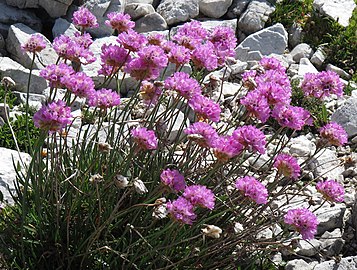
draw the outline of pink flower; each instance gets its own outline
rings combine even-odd
[[[312,119],[309,112],[303,108],[289,105],[278,105],[273,109],[272,114],[272,116],[276,119],[281,126],[286,127],[297,130],[301,130],[305,125],[312,125]]]
[[[242,192],[244,196],[248,197],[252,200],[256,202],[258,204],[267,204],[268,192],[266,188],[266,187],[253,177],[247,176],[245,176],[245,177],[237,179],[236,183],[235,184],[236,188]]]
[[[59,64],[60,65],[51,64],[47,66],[43,69],[40,71],[40,75],[44,78],[49,81],[49,86],[52,88],[59,88],[63,87],[63,85],[61,81],[62,78],[72,75],[75,71],[71,67],[63,63]]]
[[[183,46],[172,43],[172,45],[168,54],[168,61],[175,64],[177,68],[178,67],[181,66],[189,62],[191,57],[190,52],[190,50]]]
[[[153,68],[149,67],[143,58],[135,58],[126,64],[124,71],[130,74],[130,76],[140,81],[141,80],[152,80],[156,79],[159,75],[161,70],[157,68]]]
[[[309,210],[305,208],[301,208],[299,209],[292,209],[287,212],[284,218],[284,222],[293,226],[302,236],[304,240],[311,239],[313,239],[317,231],[317,226],[319,222],[318,221],[316,216]]]
[[[348,135],[342,126],[334,122],[330,123],[319,129],[320,135],[323,139],[324,140],[330,144],[330,145],[341,146],[347,143],[348,139]]]
[[[247,125],[249,126],[244,126],[237,129],[233,132],[232,137],[236,140],[247,149],[254,152],[258,152],[263,155],[266,151],[266,139],[264,133],[255,127],[251,125]]]
[[[103,63],[109,66],[116,67],[120,67],[124,65],[126,61],[130,61],[131,58],[129,54],[129,51],[123,48],[116,45],[108,44],[110,45],[104,44],[103,44],[101,48],[102,51],[101,56],[102,63]]]
[[[149,105],[152,104],[157,104],[157,102],[162,93],[162,87],[161,83],[152,83],[147,81],[143,81],[140,88],[140,95],[144,102],[144,103]]]
[[[73,74],[61,78],[61,83],[71,92],[77,96],[86,98],[90,96],[93,92],[94,90],[94,84],[93,80],[84,73],[83,72],[80,72]]]
[[[164,35],[157,33],[152,33],[147,36],[148,44],[153,45],[162,46],[165,41],[165,39]]]
[[[109,89],[106,89],[102,88],[102,89],[95,91],[94,90],[90,96],[89,95],[88,102],[89,106],[97,107],[101,109],[105,109],[120,105],[120,98],[119,94]]]
[[[223,27],[219,26],[214,28],[212,33],[211,34],[208,39],[214,46],[214,50],[217,57],[219,67],[220,66],[222,66],[225,62],[228,57],[234,57],[235,55],[235,48],[237,44],[237,40],[235,36],[235,33],[231,27]]]
[[[300,170],[301,170],[296,158],[293,157],[287,154],[280,153],[282,154],[277,155],[274,160],[274,167],[278,169],[278,172],[282,174],[286,177],[292,178],[296,180],[300,177]]]
[[[169,201],[167,204],[167,209],[169,213],[176,221],[191,225],[196,218],[197,217],[195,213],[194,212],[194,207],[188,200],[183,197],[179,197],[178,199],[173,201]]]
[[[196,68],[199,69],[205,68],[209,71],[211,71],[217,68],[218,66],[218,61],[217,56],[214,52],[214,47],[212,43],[208,42],[204,44],[200,44],[196,45],[196,46],[192,53],[191,59]]]
[[[291,94],[291,90],[290,88],[284,87],[277,83],[273,82],[269,82],[265,83],[261,83],[257,85],[256,91],[258,91],[263,95],[265,96],[269,104],[269,105],[273,105],[282,104],[282,105],[286,104],[290,104],[291,98],[290,100]]]
[[[194,123],[184,130],[185,134],[188,134],[188,138],[191,140],[195,141],[196,143],[202,147],[212,147],[213,145],[214,139],[215,141],[218,137],[218,136],[215,130],[212,126],[207,123],[201,122],[196,122]]]
[[[209,98],[206,97],[202,95],[194,95],[189,101],[189,105],[199,117],[199,119],[206,119],[214,122],[218,122],[220,119],[221,109],[218,103],[215,102]]]
[[[150,45],[143,47],[138,53],[139,59],[140,57],[148,68],[158,69],[162,69],[166,67],[168,62],[168,60],[166,55],[163,50],[163,49],[158,46],[154,45]]]
[[[316,184],[316,188],[318,192],[319,192],[324,196],[326,200],[333,202],[343,202],[344,200],[344,194],[345,194],[343,186],[337,182],[333,180],[329,180],[325,181],[321,181]]]
[[[94,28],[99,26],[97,22],[97,20],[95,16],[90,12],[88,8],[84,7],[80,7],[77,11],[73,13],[73,18],[72,20],[74,25],[84,28]]]
[[[118,31],[118,35],[119,34],[123,32],[127,32],[130,28],[131,29],[135,27],[135,24],[132,20],[131,22],[131,18],[129,14],[127,14],[116,12],[112,12],[108,14],[107,15],[107,16],[109,20],[106,20],[105,23],[107,25]]]
[[[93,42],[91,35],[88,33],[84,33],[82,34],[78,32],[75,32],[73,37],[71,37],[72,40],[81,47],[85,49],[88,49]]]
[[[177,33],[173,36],[172,40],[177,42],[178,44],[183,46],[191,50],[192,50],[198,45],[203,43],[203,42],[207,37],[208,31],[203,28],[201,23],[193,20],[193,21],[186,23],[181,27],[178,29]]]
[[[119,34],[117,40],[119,44],[120,44],[126,49],[133,52],[137,52],[147,44],[147,40],[145,36],[136,32],[136,31],[130,29],[126,32],[123,32]]]
[[[186,185],[186,184],[183,174],[182,176],[178,170],[165,169],[162,173],[161,172],[160,178],[163,184],[170,187],[170,188],[176,192],[182,191],[185,189]]]
[[[266,71],[269,70],[274,70],[278,71],[282,73],[285,73],[286,69],[280,62],[280,61],[272,57],[271,58],[265,57],[259,61],[259,63]]]
[[[218,160],[219,161],[223,163],[227,162],[228,160],[238,155],[242,152],[243,148],[243,146],[236,140],[231,136],[221,136],[212,141],[212,147],[214,150],[214,154],[215,156]]]
[[[250,115],[254,116],[258,119],[263,123],[267,121],[270,116],[270,112],[271,112],[268,102],[266,98],[260,91],[254,90],[255,91],[250,91],[245,97],[241,99],[240,103],[245,106]]]
[[[214,207],[215,203],[215,198],[213,192],[205,186],[201,185],[192,185],[186,187],[182,196],[189,201],[192,205],[210,209],[211,211]]]
[[[189,99],[196,95],[201,94],[201,88],[198,82],[194,79],[190,78],[189,74],[182,72],[176,72],[170,77],[165,80],[165,88],[171,90],[177,91],[180,95],[187,99]]]
[[[44,49],[46,48],[46,43],[42,35],[38,34],[34,34],[32,35],[31,35],[27,42],[25,44],[21,45],[21,49],[26,52],[32,52],[30,53],[40,52]]]
[[[138,145],[139,149],[144,150],[153,150],[157,148],[158,144],[158,140],[155,135],[154,131],[148,129],[144,127],[138,127],[140,128],[133,129],[131,130],[131,134],[135,143]]]
[[[43,105],[39,111],[34,114],[33,119],[35,126],[43,130],[47,130],[51,133],[62,130],[65,126],[71,123],[71,108],[67,107],[65,102],[61,100],[56,101],[58,102],[52,102],[46,105]]]

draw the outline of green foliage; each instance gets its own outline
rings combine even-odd
[[[12,109],[15,104],[17,99],[15,95],[10,91],[5,91],[5,88],[0,83],[0,103],[3,103],[6,96],[6,102],[9,106]]]
[[[30,140],[29,142],[26,133],[26,119],[25,115],[17,115],[15,119],[11,121],[11,125],[15,134],[19,148],[22,151],[28,152],[29,146],[31,145],[33,146],[38,137],[40,133],[39,128],[35,127],[33,122],[30,118],[28,127],[29,127]],[[16,150],[16,146],[11,131],[9,124],[5,123],[0,129],[0,147],[10,148]]]

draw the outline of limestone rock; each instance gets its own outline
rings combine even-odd
[[[301,58],[299,64],[299,66],[298,75],[302,77],[307,73],[318,73],[318,71],[312,64],[308,58]]]
[[[244,41],[240,43],[236,50],[236,59],[243,61],[249,61],[254,60],[259,61],[263,56],[267,56],[273,53],[280,55],[283,54],[287,46],[288,39],[288,35],[282,24],[278,23],[274,25],[259,31],[247,37]]]
[[[140,33],[145,32],[158,31],[162,31],[167,29],[168,27],[166,22],[164,18],[158,13],[154,12],[155,13],[148,14],[136,21],[135,30]]]
[[[313,267],[309,264],[303,260],[301,259],[296,259],[288,262],[285,267],[285,270],[313,270]]]
[[[240,16],[245,10],[248,5],[252,0],[233,0],[232,4],[229,8],[227,13],[227,17],[230,19],[237,18],[241,17]]]
[[[317,265],[312,269],[317,270],[350,270],[357,269],[357,256],[349,256],[351,257],[346,257],[342,258],[340,262],[335,262],[337,261],[333,260],[326,261]]]
[[[155,12],[155,10],[151,4],[139,3],[133,3],[131,4],[127,4],[125,7],[125,13],[129,14],[130,15],[132,20],[136,20],[144,16]]]
[[[63,34],[70,37],[74,36],[75,33],[80,33],[80,31],[76,29],[76,28],[73,24],[62,18],[57,18],[59,19],[56,19],[55,23],[52,29],[52,33],[54,38],[59,36]]]
[[[343,176],[342,175],[344,168],[341,164],[340,160],[337,157],[336,152],[329,149],[324,149],[322,153],[321,152],[312,158],[312,159],[310,163],[310,167],[316,177],[325,177],[329,179],[338,179]]]
[[[200,12],[208,17],[213,18],[219,18],[221,17],[225,14],[232,3],[232,0],[199,0],[199,10]]]
[[[314,54],[312,56],[310,60],[312,64],[313,64],[317,67],[321,67],[324,62],[326,58],[326,54],[323,49],[322,47],[318,47]]]
[[[327,231],[322,235],[320,239],[321,243],[321,248],[324,249],[324,253],[329,256],[334,256],[340,254],[341,251],[345,242],[345,241],[342,237],[341,229],[337,228],[331,232]]]
[[[314,153],[316,149],[316,145],[305,135],[302,135],[295,138],[294,139],[293,137],[288,145],[290,154],[296,157],[302,158],[306,158],[310,156]]]
[[[320,208],[316,211],[313,213],[317,216],[319,223],[317,229],[317,234],[321,234],[327,231],[330,231],[337,228],[341,228],[343,224],[343,219],[344,213],[346,210],[346,206],[343,204],[337,204],[333,206],[328,205],[330,204],[325,204],[324,206]],[[319,206],[315,206],[316,209]]]
[[[189,20],[190,19],[195,18],[199,13],[199,7],[198,0],[162,0],[158,7],[157,6],[157,11],[166,21],[168,25],[170,25],[181,22],[185,22]]]
[[[349,24],[349,19],[351,18],[352,14],[353,11],[356,6],[354,0],[314,0],[313,5],[314,9],[315,8],[324,15],[326,15],[332,18],[337,21],[339,21],[337,22],[346,28]]]
[[[250,34],[258,31],[264,28],[265,23],[268,19],[270,14],[275,10],[274,6],[267,1],[265,0],[254,0],[249,3],[249,4],[246,10],[241,16],[238,22],[238,25],[240,29],[241,30],[246,34]]]
[[[303,38],[303,30],[302,26],[298,23],[294,22],[291,27],[290,27],[288,31],[289,33],[289,45],[292,47],[294,47],[301,43]]]
[[[19,154],[17,151],[1,147],[0,150],[1,155],[0,156],[0,192],[2,192],[4,196],[5,201],[12,203],[13,201],[8,189],[9,188],[11,192],[15,191],[14,187],[14,183],[17,175],[13,164],[19,165],[21,169],[24,169],[24,166],[30,162],[31,158],[29,154],[20,152]],[[24,163],[22,165],[21,159]]]
[[[353,98],[351,97],[340,107],[333,113],[331,117],[331,121],[337,122],[339,124],[344,128],[349,136],[350,137],[357,135],[357,98]]]
[[[328,71],[332,71],[336,73],[342,78],[347,80],[351,79],[352,76],[348,73],[346,72],[342,69],[338,67],[331,64],[327,64],[326,69]]]
[[[11,26],[9,30],[8,36],[6,40],[6,47],[12,58],[22,65],[27,68],[31,68],[32,58],[32,54],[27,52],[22,52],[21,45],[27,42],[31,35],[37,33],[37,32],[22,23],[18,23]],[[33,68],[37,69],[41,69],[45,66],[55,63],[58,57],[52,46],[50,42],[47,38],[43,36],[46,43],[46,48],[39,53],[37,53],[33,66]],[[38,57],[40,60],[39,62]]]
[[[313,52],[312,48],[307,44],[305,43],[301,43],[294,47],[294,48],[290,53],[290,54],[295,62],[299,62],[301,58],[308,58],[308,59],[312,56]]]
[[[312,257],[318,253],[318,250],[321,245],[321,243],[319,240],[315,239],[312,239],[307,241],[305,240],[300,240],[298,244],[297,254],[304,256]]]
[[[27,84],[29,76],[29,69],[27,69],[20,64],[7,57],[0,57],[0,68],[1,76],[5,77],[9,77],[13,79],[16,83],[15,90],[22,92],[26,92],[27,88]],[[30,93],[42,94],[44,90],[48,87],[46,80],[40,76],[38,70],[33,70],[31,78]]]

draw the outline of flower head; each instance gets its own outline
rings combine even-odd
[[[208,34],[207,30],[203,28],[201,23],[193,20],[193,21],[186,23],[181,27],[178,29],[177,33],[173,36],[172,40],[177,42],[179,44],[191,50],[193,50],[197,45],[202,44],[205,39],[206,39]]]
[[[127,14],[116,12],[112,12],[108,14],[107,15],[107,16],[109,20],[106,20],[105,23],[107,25],[118,31],[118,35],[119,34],[123,32],[127,32],[130,28],[131,29],[135,27],[135,24],[132,20],[131,22],[131,18],[129,14]]]
[[[243,148],[243,145],[242,145],[236,140],[231,136],[220,136],[222,137],[218,137],[212,141],[212,149],[213,147],[215,157],[221,162],[225,163],[226,162],[230,159],[238,155],[242,152]]]
[[[171,42],[172,43],[170,49],[168,53],[168,61],[175,64],[177,68],[178,67],[181,66],[189,62],[191,58],[190,50],[185,47]]]
[[[278,172],[282,174],[286,177],[292,178],[296,180],[297,179],[299,178],[300,174],[300,167],[296,159],[296,158],[293,157],[287,154],[282,153],[278,155],[277,155],[274,160],[274,167],[278,169]]]
[[[328,180],[326,181],[321,181],[316,184],[316,188],[318,192],[319,192],[324,196],[326,200],[333,202],[343,202],[344,200],[344,196],[345,192],[344,191],[344,187],[336,181],[332,180]]]
[[[88,103],[90,106],[97,107],[101,109],[105,109],[120,105],[120,95],[117,93],[109,89],[102,88],[102,89],[95,91],[92,92],[88,99]]]
[[[258,204],[267,204],[268,192],[265,186],[256,179],[253,177],[249,176],[245,176],[245,177],[237,179],[236,183],[235,184],[236,188],[241,191],[244,195],[244,196],[248,197],[252,200]]]
[[[197,217],[195,213],[194,212],[194,206],[191,204],[192,203],[183,197],[179,197],[179,198],[173,201],[169,201],[167,204],[167,209],[169,213],[176,221],[191,225],[196,218]]]
[[[220,119],[221,110],[220,105],[212,100],[211,99],[199,94],[192,97],[189,101],[189,105],[194,111],[198,116],[199,118],[203,119],[207,119],[214,122],[218,122]]]
[[[235,139],[242,145],[246,148],[249,149],[254,152],[259,152],[260,154],[264,154],[266,150],[266,139],[264,133],[255,127],[251,125],[246,125],[248,126],[243,126],[235,130],[232,135],[234,139]]]
[[[132,129],[131,131],[131,135],[133,138],[134,142],[138,145],[139,149],[146,150],[153,150],[157,148],[158,144],[158,140],[153,130],[148,130],[147,128],[143,127],[138,127],[140,128]]]
[[[51,133],[62,130],[65,126],[71,123],[71,108],[67,107],[65,101],[59,100],[42,106],[40,110],[35,113],[33,119],[35,126],[41,129],[47,130]]]
[[[200,69],[204,68],[208,70],[208,71],[212,71],[218,67],[218,61],[217,54],[216,56],[214,49],[214,45],[210,42],[208,42],[204,44],[198,44],[192,53],[191,59],[196,68]]]
[[[140,95],[143,100],[145,104],[156,104],[158,100],[162,93],[162,87],[161,83],[152,83],[148,81],[143,81],[140,88]]]
[[[46,43],[42,35],[38,34],[34,34],[32,35],[31,35],[27,42],[25,44],[21,45],[21,49],[26,52],[32,52],[30,53],[40,52],[44,49],[46,48]]]
[[[130,61],[130,56],[128,50],[125,49],[116,45],[108,44],[110,45],[104,44],[103,44],[101,48],[102,51],[101,56],[102,63],[104,63],[107,65],[114,67],[120,67],[124,65],[126,61]]]
[[[93,80],[84,73],[82,72],[77,72],[77,73],[66,76],[61,78],[61,83],[71,92],[75,95],[79,97],[83,97],[86,98],[93,94],[94,88],[94,84]]]
[[[241,98],[240,102],[243,106],[244,105],[250,115],[255,117],[261,121],[263,124],[267,121],[270,116],[271,111],[268,102],[266,98],[260,91],[254,90],[249,92],[248,93],[242,100]]]
[[[289,105],[278,105],[273,109],[272,114],[272,116],[276,119],[281,126],[286,127],[297,130],[301,130],[305,125],[312,125],[312,119],[309,112],[303,108]]]
[[[202,147],[212,147],[213,145],[214,140],[218,139],[218,135],[213,127],[207,123],[201,122],[196,122],[194,123],[184,130],[185,134],[187,134],[189,139],[195,141],[196,143]]]
[[[140,34],[135,31],[131,29],[130,28],[127,32],[123,32],[119,34],[117,40],[119,44],[120,44],[126,49],[133,52],[137,52],[147,44],[147,39],[144,35]]]
[[[40,75],[44,78],[49,81],[49,86],[52,88],[59,88],[63,87],[63,83],[61,81],[62,78],[67,77],[73,74],[74,72],[73,68],[63,63],[62,63],[58,65],[52,64],[48,65],[43,69],[40,71]]]
[[[348,139],[348,135],[342,126],[334,122],[330,122],[332,123],[327,124],[318,131],[320,131],[320,135],[323,139],[324,140],[330,144],[330,145],[341,146],[347,143]]]
[[[95,16],[90,12],[88,8],[81,6],[77,11],[73,13],[73,18],[72,20],[74,25],[84,28],[94,28],[99,26],[99,25]]]
[[[201,185],[192,185],[186,187],[182,196],[192,203],[192,205],[210,209],[211,210],[213,209],[215,204],[215,200],[214,193],[209,189],[205,186]]]
[[[182,72],[176,72],[170,77],[165,80],[165,88],[171,90],[177,91],[180,95],[187,99],[189,99],[196,95],[201,94],[201,88],[197,80],[190,78],[189,74]]]
[[[317,226],[319,222],[318,221],[316,216],[309,210],[305,208],[301,208],[297,209],[292,209],[288,210],[288,211],[284,217],[284,222],[293,226],[302,236],[304,240],[309,239],[313,239],[317,231]]]
[[[186,185],[186,184],[183,174],[182,176],[178,170],[165,169],[162,173],[161,172],[160,178],[163,184],[170,187],[170,188],[176,192],[182,191],[185,189]]]
[[[276,70],[282,73],[285,73],[286,69],[287,68],[283,67],[279,60],[276,59],[272,57],[264,57],[259,61],[260,67],[261,65],[264,69],[265,70]]]

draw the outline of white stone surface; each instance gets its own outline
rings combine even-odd
[[[333,113],[331,117],[331,121],[337,122],[339,124],[344,128],[349,136],[350,137],[357,135],[357,98],[353,98],[351,97],[340,107]]]
[[[170,25],[181,22],[185,22],[189,20],[198,16],[199,12],[199,7],[198,0],[162,0],[158,7],[156,11],[165,19],[168,25]]]
[[[340,24],[345,27],[349,25],[349,20],[356,5],[354,1],[355,0],[314,0],[313,5],[313,7],[320,11],[323,15],[327,15],[335,20]]]
[[[308,44],[304,43],[301,43],[294,47],[294,48],[290,53],[290,54],[295,62],[297,63],[301,61],[299,60],[302,58],[308,58],[308,59],[312,56],[313,52],[312,48]]]
[[[52,33],[54,38],[63,34],[70,37],[74,36],[75,33],[80,33],[80,31],[76,29],[76,28],[73,24],[62,18],[57,18],[59,19],[56,19],[55,23],[52,29]]]
[[[133,3],[125,5],[125,13],[129,14],[132,20],[136,20],[144,16],[155,12],[155,10],[151,4],[141,3]]]
[[[315,176],[316,177],[322,177],[330,179],[338,179],[343,178],[342,174],[344,170],[344,168],[342,164],[341,166],[341,161],[337,158],[336,151],[335,151],[328,149],[324,149],[324,150],[313,157],[309,165]]]
[[[232,4],[232,0],[199,0],[199,10],[200,12],[208,17],[213,18],[219,18],[223,16],[231,5]]]

